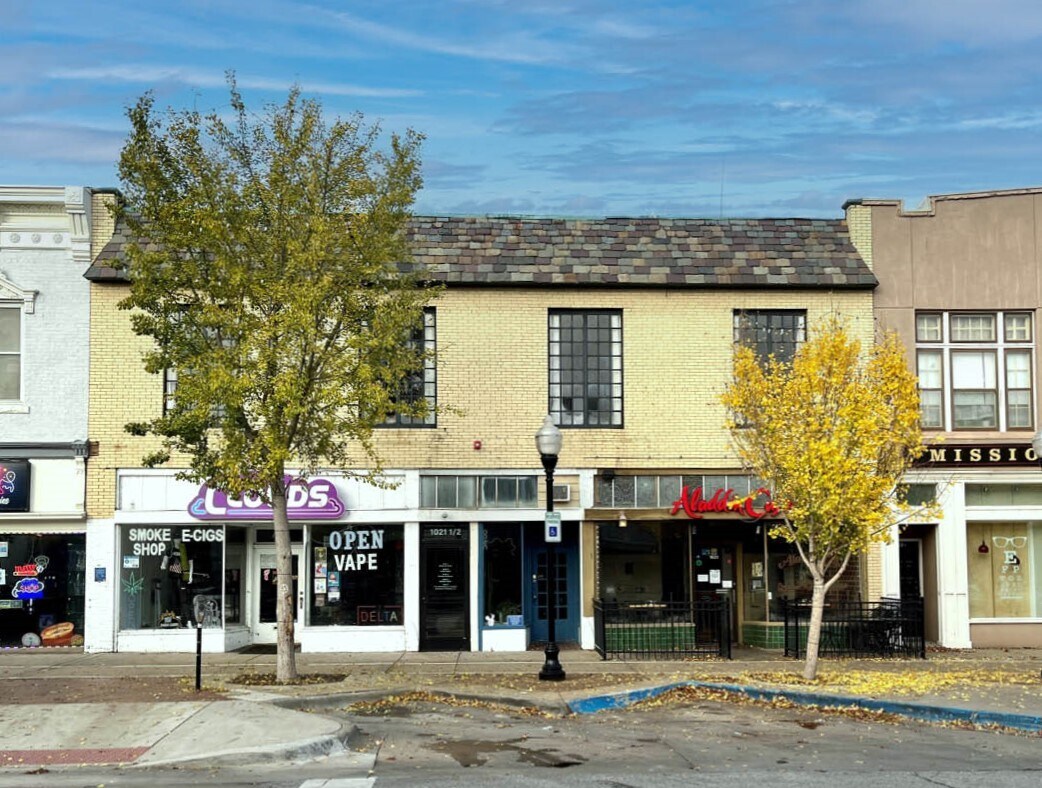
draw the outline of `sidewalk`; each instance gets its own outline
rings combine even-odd
[[[504,703],[534,706],[562,713],[586,713],[627,704],[684,683],[720,688],[768,698],[779,694],[795,702],[816,705],[858,705],[924,719],[950,719],[1042,731],[1042,649],[936,651],[926,660],[822,660],[819,683],[808,686],[797,680],[803,664],[766,650],[736,649],[733,661],[602,661],[594,651],[562,650],[561,662],[568,675],[564,682],[539,682],[537,675],[544,658],[541,652],[453,653],[297,654],[301,674],[336,674],[336,682],[282,687],[233,685],[227,681],[236,675],[274,673],[275,654],[237,653],[203,655],[203,689],[227,687],[228,693],[194,694],[194,654],[86,654],[68,649],[37,649],[0,652],[0,675],[6,691],[0,702],[0,767],[35,764],[124,763],[151,765],[213,759],[304,759],[343,751],[351,729],[332,719],[295,710],[302,707],[328,707],[410,690],[441,692]],[[91,702],[53,703],[63,693],[86,693]],[[152,696],[149,682],[166,687],[166,694]]]

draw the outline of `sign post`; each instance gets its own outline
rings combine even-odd
[[[557,512],[547,512],[545,515],[545,541],[548,543],[561,543],[562,539],[561,530],[561,514]]]

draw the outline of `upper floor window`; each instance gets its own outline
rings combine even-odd
[[[549,413],[559,426],[621,427],[623,422],[622,351],[622,312],[617,310],[551,310],[549,314]]]
[[[398,393],[395,397],[395,402],[415,405],[425,400],[427,406],[426,411],[422,416],[399,412],[392,413],[385,423],[390,426],[434,426],[436,422],[436,391],[437,387],[436,348],[436,314],[434,308],[426,308],[423,313],[423,324],[414,330],[409,340],[410,345],[424,353],[423,366],[406,377],[402,382]]]
[[[953,429],[1030,430],[1034,424],[1033,373],[1033,329],[1031,312],[921,312],[916,315],[916,350],[922,427],[930,429]]]
[[[172,367],[166,367],[163,372],[163,389],[164,393],[163,406],[163,411],[164,415],[170,414],[174,408],[176,403],[177,377],[177,369]]]
[[[772,357],[780,362],[791,363],[799,347],[806,339],[806,310],[735,310],[733,314],[733,327],[734,343],[753,348],[761,362]]]
[[[163,371],[163,398],[162,403],[164,416],[171,414],[177,406],[178,395],[179,370],[175,367],[166,367]],[[223,350],[229,350],[237,347],[234,339],[221,335],[220,331],[212,327],[202,327],[196,336],[212,349],[219,345]],[[216,421],[223,419],[227,414],[227,407],[223,404],[216,404],[211,409],[211,416]],[[182,308],[172,316],[171,321],[175,325],[187,327],[185,316],[186,310]]]
[[[21,327],[22,303],[10,304],[0,302],[0,401],[7,400],[16,401],[21,399],[21,350],[22,346]]]

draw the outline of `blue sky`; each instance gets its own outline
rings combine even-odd
[[[415,206],[418,213],[583,216],[838,216],[844,199],[889,196],[915,203],[927,194],[1042,185],[1042,4],[1036,0],[742,0],[712,2],[581,0],[311,0],[306,2],[207,0],[0,0],[0,183],[119,186],[114,163],[127,130],[125,109],[150,88],[160,106],[226,108],[225,70],[234,69],[250,106],[280,101],[294,81],[335,115],[360,111],[390,131],[411,127],[424,133],[424,187]]]

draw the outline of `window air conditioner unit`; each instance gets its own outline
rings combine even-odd
[[[571,498],[571,485],[567,484],[553,484],[553,498],[554,502],[570,502]]]

